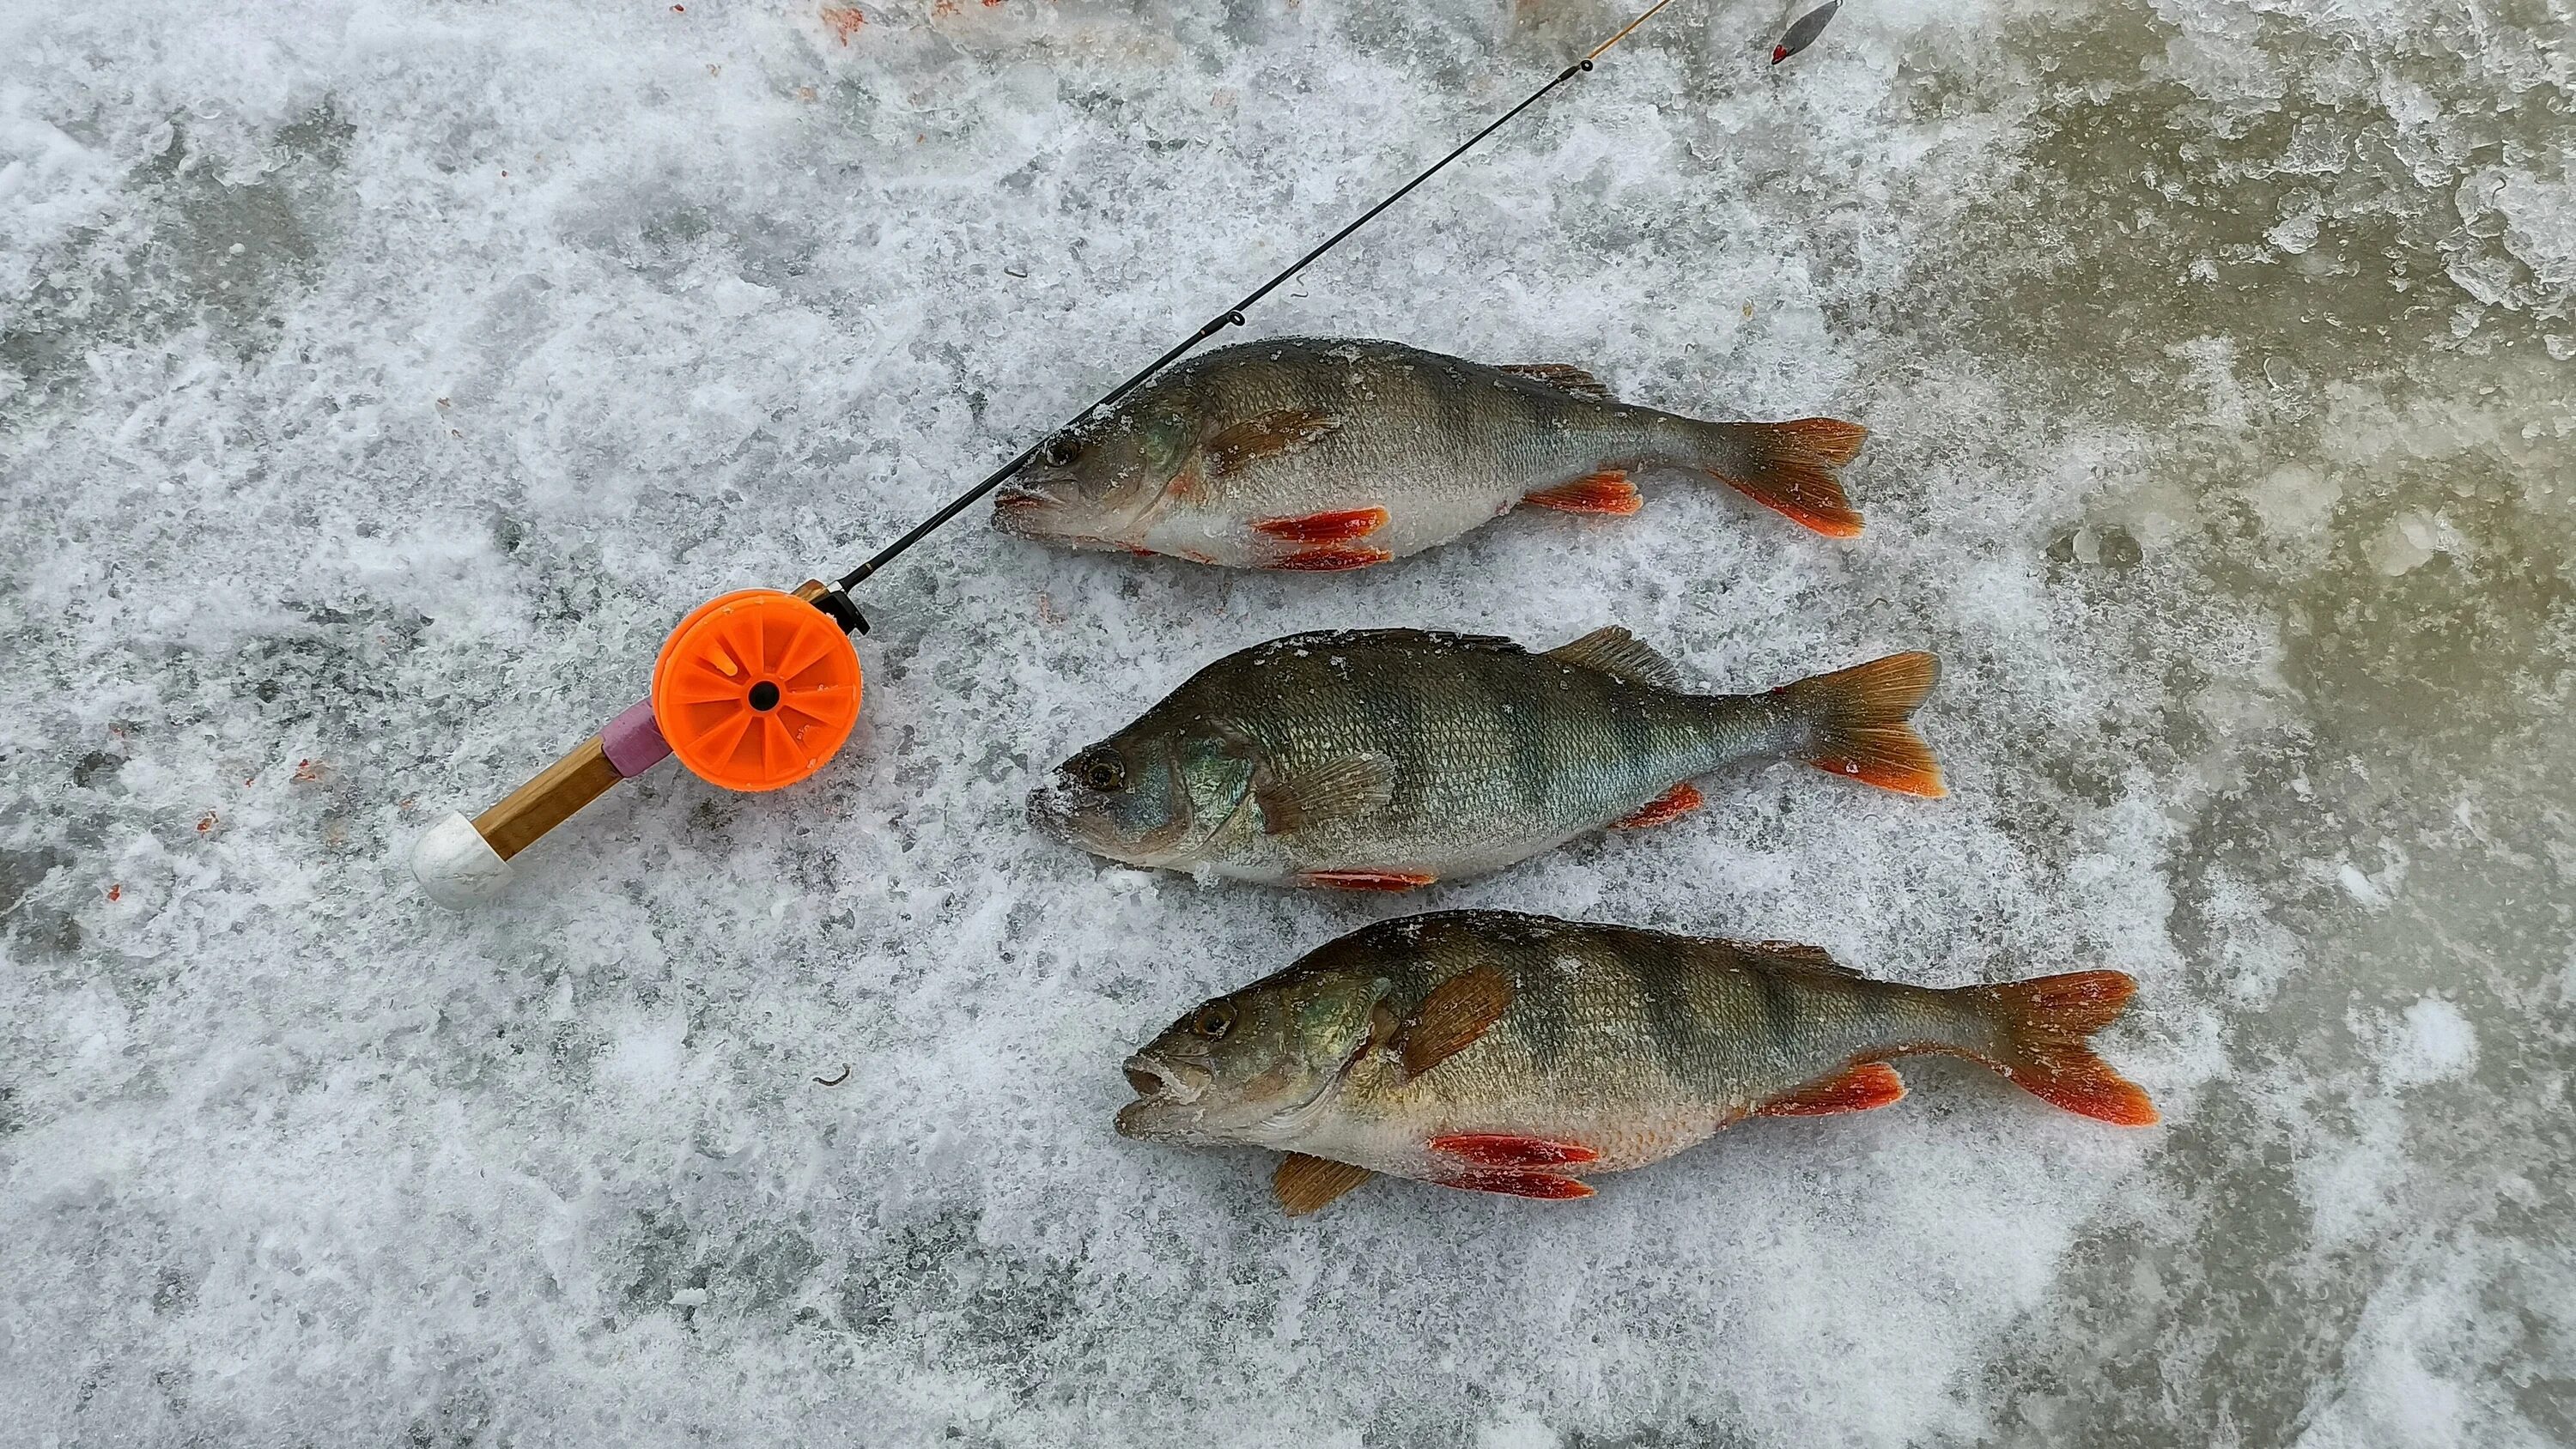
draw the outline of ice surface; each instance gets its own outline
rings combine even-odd
[[[1260,311],[1254,330],[1389,336],[1490,359],[1583,362],[1632,397],[1724,415],[1857,417],[1878,430],[1850,479],[1872,527],[1848,546],[1803,536],[1718,489],[1659,491],[1635,520],[1521,517],[1364,576],[1274,578],[1040,549],[963,522],[867,589],[869,698],[852,750],[807,786],[745,799],[660,771],[522,857],[512,894],[476,916],[430,907],[397,852],[448,808],[486,804],[635,697],[662,632],[699,598],[847,566],[1626,18],[1589,0],[1173,4],[796,4],[94,3],[0,8],[0,1210],[0,1404],[13,1443],[1655,1445],[1854,1443],[2525,1445],[2575,1440],[2574,997],[2576,244],[2568,0],[1871,0],[1773,71],[1779,7],[1690,1]],[[1189,1004],[1378,915],[1472,903],[1815,942],[1881,975],[1939,983],[2109,964],[2144,983],[2109,1050],[2162,1101],[2169,1125],[2128,1135],[2050,1111],[1967,1067],[1921,1066],[1901,1107],[1848,1119],[1758,1122],[1565,1208],[1378,1182],[1311,1222],[1279,1219],[1259,1154],[1150,1149],[1111,1136],[1120,1055]],[[1897,647],[1935,647],[1950,671],[1926,718],[1956,793],[1926,805],[1784,766],[1714,781],[1708,811],[1405,902],[1286,895],[1102,867],[1021,827],[1031,775],[1227,649],[1299,628],[1416,623],[1555,641],[1622,621],[1713,685],[1765,685]]]

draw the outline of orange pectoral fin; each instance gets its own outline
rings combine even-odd
[[[1628,480],[1623,469],[1602,470],[1574,481],[1527,495],[1526,501],[1537,506],[1568,512],[1627,516],[1639,512],[1643,506],[1642,496]]]
[[[1361,870],[1328,870],[1301,874],[1297,880],[1302,885],[1337,889],[1400,892],[1433,884],[1437,877],[1427,874]]]
[[[1456,1158],[1480,1168],[1520,1168],[1582,1164],[1597,1160],[1601,1153],[1582,1144],[1500,1134],[1461,1134],[1433,1138],[1426,1144],[1433,1152]]]
[[[1589,1185],[1571,1177],[1536,1171],[1481,1170],[1465,1172],[1433,1179],[1439,1185],[1455,1189],[1539,1199],[1571,1200],[1591,1197],[1594,1191]]]
[[[1892,1104],[1906,1095],[1902,1080],[1885,1062],[1870,1062],[1806,1085],[1757,1107],[1755,1116],[1799,1116],[1826,1115],[1870,1110]]]
[[[1685,781],[1675,786],[1631,815],[1612,824],[1612,829],[1638,829],[1667,823],[1701,807],[1705,803],[1704,796],[1689,782]]]
[[[1383,506],[1360,509],[1318,513],[1302,516],[1256,520],[1252,525],[1254,530],[1272,539],[1306,545],[1346,543],[1368,536],[1386,524],[1391,516]]]

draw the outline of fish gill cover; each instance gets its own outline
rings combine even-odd
[[[633,697],[662,632],[697,599],[801,576],[895,531],[1627,17],[1590,1],[1232,4],[96,3],[0,13],[0,480],[0,1407],[29,1442],[1270,1444],[2545,1444],[2570,1439],[2570,814],[2576,205],[2566,3],[1852,3],[1809,51],[1773,69],[1778,7],[1684,6],[1274,300],[1261,335],[1382,336],[1481,360],[1580,363],[1632,399],[1710,416],[1847,416],[1874,429],[1847,482],[1871,528],[1848,545],[1758,527],[1718,490],[1664,489],[1630,519],[1523,514],[1364,576],[1233,575],[950,530],[870,588],[869,709],[837,765],[783,796],[729,797],[668,771],[584,814],[486,915],[434,914],[393,857],[440,810],[502,790]],[[1420,901],[1806,941],[1886,978],[1932,985],[2109,967],[2141,982],[2111,1045],[2168,1125],[2115,1134],[1959,1069],[1884,1112],[1749,1124],[1568,1206],[1382,1184],[1311,1221],[1281,1221],[1249,1154],[1152,1149],[1112,1135],[1121,1057],[1189,1004],[1413,902],[1281,894],[1110,868],[1022,828],[1034,776],[1227,650],[1296,629],[1406,624],[1552,641],[1622,622],[1704,681],[1776,679],[1902,647],[1940,653],[1946,804],[1876,795],[1791,764],[1706,781],[1707,807],[1654,830],[1590,840]]]

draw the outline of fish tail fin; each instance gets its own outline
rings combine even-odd
[[[2144,1089],[2122,1077],[2093,1050],[2089,1038],[2119,1016],[2135,991],[2135,980],[2121,971],[2093,970],[1965,989],[1994,1031],[1995,1047],[1978,1058],[2033,1094],[2068,1111],[2117,1125],[2146,1126],[2161,1120]]]
[[[1773,691],[1810,729],[1799,756],[1820,768],[1890,790],[1933,798],[1946,795],[1941,769],[1927,743],[1908,721],[1938,681],[1938,661],[1930,653],[1908,652],[1794,683]]]
[[[1705,471],[1754,500],[1819,533],[1838,538],[1857,537],[1863,530],[1863,516],[1851,505],[1842,488],[1837,471],[1857,454],[1868,433],[1864,426],[1820,416],[1783,422],[1718,424],[1727,439],[1716,460],[1703,462]]]

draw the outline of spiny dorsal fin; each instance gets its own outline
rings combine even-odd
[[[1481,965],[1446,980],[1428,994],[1404,1024],[1394,1042],[1407,1081],[1417,1078],[1477,1041],[1508,1008],[1515,994],[1511,982],[1491,965]]]
[[[1610,390],[1586,369],[1568,364],[1546,363],[1501,365],[1497,370],[1542,382],[1570,394],[1603,401],[1613,400]]]
[[[1827,972],[1857,979],[1864,979],[1858,970],[1840,963],[1822,948],[1797,942],[1729,940],[1727,944],[1742,954],[1759,960]]]
[[[1391,799],[1393,770],[1383,757],[1371,754],[1339,758],[1290,777],[1277,773],[1266,761],[1256,768],[1253,786],[1255,801],[1262,814],[1265,834],[1282,834],[1358,814],[1383,806]]]
[[[1611,624],[1547,652],[1548,656],[1599,671],[1627,682],[1668,690],[1680,690],[1682,682],[1679,668],[1647,644],[1638,640],[1624,627]]]
[[[1275,1198],[1290,1217],[1303,1216],[1319,1210],[1371,1178],[1372,1170],[1292,1151],[1278,1166],[1272,1184]]]
[[[1212,476],[1234,471],[1262,459],[1294,452],[1340,428],[1342,419],[1318,409],[1292,408],[1269,411],[1231,425],[1207,440],[1207,473]]]

